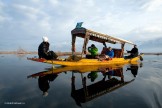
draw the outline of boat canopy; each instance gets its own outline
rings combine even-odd
[[[80,28],[76,28],[71,31],[72,37],[72,53],[75,52],[75,43],[76,37],[79,37],[84,38],[84,42],[82,51],[82,55],[85,51],[86,53],[86,46],[89,40],[95,41],[100,43],[104,43],[102,44],[106,45],[106,43],[116,44],[117,43],[122,44],[122,48],[124,48],[124,44],[126,43],[128,44],[135,45],[134,43],[120,38],[115,38],[117,37],[110,36],[106,34],[99,33],[82,27]]]
[[[71,31],[72,35],[72,36],[76,36],[84,38],[87,36],[89,37],[89,41],[90,40],[102,43],[106,42],[114,44],[119,43],[123,44],[127,43],[130,44],[135,45],[135,44],[129,41],[123,39],[110,36],[106,34],[99,33],[85,28],[76,28]]]

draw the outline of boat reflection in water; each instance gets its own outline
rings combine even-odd
[[[66,72],[70,72],[72,73],[71,84],[71,96],[75,101],[78,106],[81,106],[81,103],[84,103],[93,100],[93,99],[110,92],[115,90],[134,81],[134,78],[136,77],[133,78],[129,81],[124,81],[123,67],[124,65],[112,65],[110,66],[88,66],[68,67],[64,67],[54,68],[47,71],[41,72],[34,74],[28,76],[28,78],[35,77],[33,78],[38,77],[38,82],[40,90],[44,91],[43,92],[43,95],[46,96],[48,95],[49,83],[51,81],[53,81],[58,77],[59,73]],[[81,82],[83,86],[79,89],[76,89],[75,82],[76,77],[75,76],[76,72],[81,74]],[[138,64],[133,64],[129,66],[131,67],[126,69],[128,70],[127,71],[131,70],[132,74],[135,76],[137,75],[138,68]],[[98,75],[103,75],[99,77],[103,77],[100,81],[94,82]],[[90,80],[92,84],[88,85],[87,80]]]
[[[115,90],[128,84],[135,80],[134,78],[129,81],[124,81],[123,68],[123,67],[114,68],[110,67],[104,67],[106,68],[101,67],[103,68],[99,68],[98,72],[101,72],[103,76],[103,79],[97,82],[90,85],[87,85],[87,78],[82,76],[81,74],[82,80],[82,82],[83,88],[79,89],[76,89],[75,84],[75,79],[74,72],[72,76],[71,91],[71,96],[75,101],[78,106],[81,106],[81,103],[84,103],[92,100],[100,96],[108,93]],[[135,76],[137,75],[139,64],[131,64],[129,68],[126,70],[131,70],[132,74]],[[97,76],[96,73],[92,72],[90,73],[87,75],[88,79],[90,74],[92,76],[89,78],[93,78],[90,80],[93,82]],[[105,77],[107,76],[108,78]]]

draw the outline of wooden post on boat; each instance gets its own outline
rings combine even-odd
[[[76,50],[75,47],[76,35],[75,37],[72,33],[72,50],[71,48],[72,52],[72,59],[74,59],[75,51]]]
[[[124,47],[125,43],[122,43],[121,46],[121,53],[120,57],[123,57],[124,53]]]
[[[85,55],[86,53],[86,47],[89,40],[90,35],[89,37],[87,30],[86,32],[83,45],[81,56],[82,58],[84,53]]]
[[[107,48],[106,42],[103,42],[104,47]]]

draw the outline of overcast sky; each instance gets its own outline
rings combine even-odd
[[[77,22],[84,22],[83,27],[99,32],[121,38],[135,42],[139,44],[145,41],[148,41],[157,38],[162,38],[162,0],[0,0],[0,50],[15,50],[20,47],[29,50],[36,50],[41,41],[43,36],[48,36],[51,47],[50,45],[51,50],[61,51],[63,50],[70,51],[71,43],[71,30],[75,28]],[[82,47],[82,43],[76,43]]]

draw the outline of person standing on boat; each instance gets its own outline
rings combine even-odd
[[[131,51],[126,50],[128,51],[126,52],[131,54],[125,58],[131,58],[139,56],[138,55],[138,50],[137,45],[134,45],[134,49],[133,47]]]
[[[38,50],[38,54],[39,58],[44,58],[48,60],[55,59],[58,57],[53,51],[49,51],[49,47],[50,45],[48,41],[48,38],[46,37],[41,38],[43,39],[43,42],[39,45]]]
[[[88,52],[91,53],[91,57],[89,58],[96,58],[97,54],[98,54],[98,50],[96,46],[93,44],[89,47],[88,48]]]

